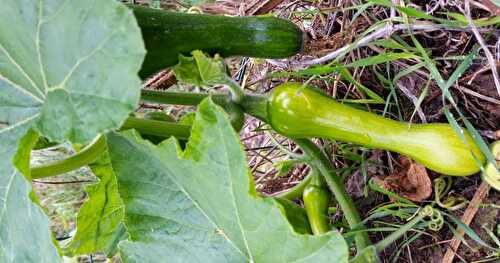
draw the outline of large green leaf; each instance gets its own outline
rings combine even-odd
[[[179,63],[173,68],[177,79],[183,83],[199,86],[210,86],[218,84],[224,84],[228,81],[226,71],[226,67],[222,58],[216,54],[213,58],[206,55],[201,50],[196,50],[190,53],[193,55],[190,57],[179,55]]]
[[[0,122],[14,125],[21,120],[36,119],[35,128],[44,136],[54,141],[70,140],[74,142],[87,142],[104,130],[118,128],[138,102],[140,90],[140,79],[136,76],[145,54],[140,31],[130,10],[115,0],[70,1],[64,0],[44,0],[35,1],[5,0],[1,2],[0,15]]]
[[[108,136],[110,154],[115,171],[118,176],[120,194],[125,205],[125,219],[130,241],[124,241],[120,244],[121,255],[123,262],[161,262],[167,258],[172,262],[226,262],[241,262],[243,258],[208,220],[190,199],[186,195],[169,177],[161,160],[154,156],[155,152],[150,152],[153,146],[140,138],[136,133],[126,132],[126,136],[116,135]]]
[[[175,262],[331,262],[347,262],[348,248],[341,235],[333,231],[321,236],[304,235],[296,233],[286,218],[282,207],[275,199],[259,197],[254,189],[253,180],[246,163],[246,158],[237,134],[233,130],[224,111],[209,100],[204,100],[200,105],[186,150],[182,151],[175,139],[170,139],[157,146],[143,140],[135,133],[130,131],[120,134],[114,133],[108,136],[108,145],[112,164],[118,177],[120,193],[124,201],[126,224],[131,240],[121,244],[121,254],[125,262]]]
[[[57,255],[52,245],[47,219],[39,208],[29,199],[30,186],[11,162],[21,139],[29,128],[34,128],[44,136],[55,141],[70,140],[74,142],[87,142],[101,132],[119,127],[128,114],[138,102],[140,81],[137,75],[145,53],[139,29],[130,10],[114,0],[70,1],[64,0],[3,0],[0,5],[0,229],[0,262],[57,262]],[[20,146],[22,152],[16,163],[25,163],[23,173],[29,179],[26,162],[30,147]]]
[[[122,200],[118,192],[117,180],[111,165],[107,151],[102,155],[98,161],[90,166],[93,172],[99,179],[98,183],[87,187],[88,199],[81,208],[78,214],[77,221],[77,231],[70,243],[65,247],[65,253],[69,255],[74,255],[91,254],[104,251],[106,255],[111,256],[116,252],[118,242],[126,238],[126,233],[122,223],[124,215],[124,209]]]
[[[3,128],[0,132],[0,143],[1,141],[0,153],[0,262],[5,263],[31,262],[54,263],[59,261],[59,257],[56,249],[52,241],[52,237],[49,228],[49,223],[47,218],[39,206],[30,199],[31,191],[31,186],[25,179],[21,173],[22,172],[29,176],[29,153],[36,140],[37,136],[35,132],[30,132],[21,139],[26,132],[30,124],[29,122],[20,124],[13,129]],[[18,144],[20,150],[16,155]],[[17,168],[13,166],[13,161],[15,161]]]

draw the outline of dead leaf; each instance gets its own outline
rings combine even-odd
[[[399,157],[400,168],[395,169],[394,173],[384,178],[376,177],[374,178],[374,182],[380,186],[390,191],[392,191],[409,200],[419,202],[424,200],[432,195],[432,184],[425,167],[405,157]]]

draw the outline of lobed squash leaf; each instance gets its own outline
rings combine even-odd
[[[31,190],[31,185],[24,179],[23,172],[29,179],[29,152],[34,145],[38,136],[35,132],[30,131],[26,134],[31,122],[21,122],[15,126],[0,129],[0,200],[0,262],[6,263],[29,262],[52,263],[60,261],[57,248],[53,242],[49,227],[49,220],[37,203],[36,197]]]
[[[216,55],[213,58],[206,55],[200,50],[194,50],[191,57],[187,57],[179,54],[179,63],[174,68],[175,75],[180,82],[202,87],[220,84],[224,84],[227,82],[226,65],[220,56]]]
[[[200,104],[186,149],[182,150],[175,139],[170,139],[156,146],[142,139],[134,132],[112,133],[107,137],[111,161],[118,179],[119,189],[125,205],[125,224],[130,236],[129,241],[124,241],[119,245],[123,262],[156,262],[160,259],[168,258],[170,262],[327,262],[333,259],[337,262],[348,262],[348,247],[341,235],[336,230],[320,236],[315,236],[297,233],[287,220],[283,207],[274,199],[261,197],[256,193],[243,149],[239,137],[232,128],[225,112],[208,99]]]
[[[125,228],[123,224],[124,216],[124,208],[122,200],[119,194],[116,176],[111,166],[109,156],[106,151],[96,162],[90,165],[91,170],[99,178],[99,182],[86,188],[88,195],[88,199],[80,209],[77,218],[77,231],[70,243],[65,246],[65,254],[72,256],[77,255],[92,254],[100,252],[104,252],[108,257],[112,257],[117,251],[117,246],[120,241],[127,238]]]
[[[24,137],[28,130],[33,129],[51,141],[69,140],[75,143],[86,143],[103,131],[118,128],[138,102],[140,93],[140,80],[137,75],[145,53],[140,31],[130,10],[115,0],[96,0],[82,1],[48,0],[33,1],[5,0],[1,2],[0,15],[0,262],[56,262],[60,260],[48,228],[48,220],[37,204],[29,183],[29,153],[33,145],[19,145],[21,138],[32,138],[37,134],[32,131]],[[16,167],[12,161],[19,148],[19,153],[15,159]]]

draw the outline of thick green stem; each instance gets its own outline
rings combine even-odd
[[[243,90],[239,84],[231,78],[227,76],[225,77],[226,83],[226,84],[229,88],[231,92],[232,96],[232,101],[238,104],[239,104],[244,100],[245,96],[245,94]]]
[[[294,140],[307,155],[311,157],[311,165],[316,167],[324,177],[337,202],[340,206],[349,225],[352,229],[363,230],[364,227],[362,223],[358,212],[352,200],[347,193],[341,180],[341,178],[336,175],[330,162],[323,152],[313,143],[309,140],[305,139]],[[368,236],[366,232],[362,231],[356,234],[355,238],[357,250],[360,251],[371,244]]]
[[[304,189],[309,183],[311,181],[312,175],[311,177],[310,174],[299,183],[291,188],[273,195],[271,195],[271,197],[280,198],[289,200],[293,200],[301,197],[303,193]]]
[[[72,171],[96,161],[99,156],[106,151],[106,141],[104,136],[99,136],[95,141],[76,154],[68,158],[44,165],[39,166],[31,168],[31,175],[32,179],[38,179],[53,176]]]
[[[122,126],[120,130],[134,129],[138,131],[139,133],[144,134],[157,136],[164,137],[174,136],[180,139],[187,139],[189,138],[191,126],[174,123],[165,122],[165,121],[150,120],[137,118],[133,117],[129,117]]]
[[[37,179],[49,177],[61,174],[75,170],[81,167],[95,162],[100,155],[106,151],[106,142],[104,136],[100,136],[99,138],[76,154],[68,158],[44,165],[31,168],[31,176],[33,179]],[[135,129],[140,133],[143,134],[165,137],[174,136],[180,139],[188,139],[191,127],[188,125],[183,125],[161,121],[142,119],[131,117],[129,117],[122,126],[120,130]]]
[[[228,96],[227,94],[220,94],[198,93],[193,93],[160,91],[156,90],[150,90],[143,89],[141,92],[141,100],[152,103],[170,104],[179,105],[197,105],[204,99],[211,96],[213,101],[217,104],[222,105],[226,103]]]
[[[224,108],[231,101],[228,94],[193,93],[175,92],[156,91],[150,90],[141,90],[141,100],[152,103],[170,104],[179,105],[198,105],[204,98],[211,97],[214,102]],[[257,118],[263,120],[267,120],[267,97],[259,95],[244,94],[243,99],[238,104],[243,108],[244,112]]]

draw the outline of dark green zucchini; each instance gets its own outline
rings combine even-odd
[[[144,78],[162,69],[177,64],[179,54],[187,55],[194,50],[202,50],[212,55],[217,53],[224,57],[235,56],[244,56],[262,58],[286,58],[301,51],[303,43],[303,33],[298,27],[289,21],[273,17],[234,17],[210,15],[180,13],[142,7],[134,6],[133,11],[141,29],[147,50],[147,54],[139,75]]]

